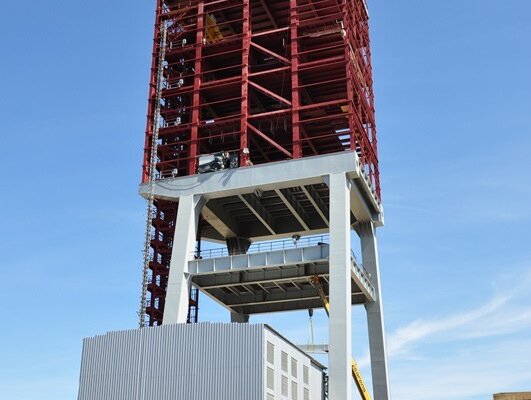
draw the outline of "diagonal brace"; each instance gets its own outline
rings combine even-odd
[[[251,124],[247,124],[249,130],[256,134],[270,144],[289,157],[292,158],[292,154],[286,149],[282,146],[273,140],[268,136],[264,133],[255,127]]]
[[[284,98],[256,83],[251,81],[248,81],[249,85],[262,92],[268,96],[272,98],[289,106],[291,106],[292,103],[288,100]]]
[[[272,57],[273,57],[286,64],[289,65],[291,64],[291,61],[288,59],[268,49],[253,42],[249,43],[257,49],[262,52]]]

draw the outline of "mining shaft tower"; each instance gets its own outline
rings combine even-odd
[[[329,398],[333,400],[351,399],[351,305],[364,305],[367,311],[374,399],[387,400],[389,395],[377,245],[374,229],[384,224],[379,175],[367,4],[362,0],[157,0],[146,136],[140,193],[148,201],[140,318],[140,326],[198,322],[199,292],[211,298],[230,311],[233,322],[246,322],[252,314],[317,308],[324,306],[314,279],[318,276],[330,301]],[[351,236],[359,238],[362,251],[360,263],[351,251]],[[201,242],[224,243],[225,249],[204,251]]]

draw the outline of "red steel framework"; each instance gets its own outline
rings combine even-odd
[[[378,196],[380,192],[367,6],[364,0],[157,0],[157,6],[142,182],[149,182],[153,166],[156,170],[156,179],[196,174],[199,155],[223,151],[238,154],[240,167],[343,151],[355,150]],[[149,294],[145,309],[145,324],[160,325],[162,319],[177,207],[175,203],[156,199],[152,221],[152,237],[147,290]],[[189,322],[197,321],[197,292],[192,292]],[[151,154],[154,134],[156,139],[156,161],[152,163]],[[161,116],[156,115],[158,102]],[[158,97],[157,85],[162,84]],[[165,52],[159,51],[164,42]]]

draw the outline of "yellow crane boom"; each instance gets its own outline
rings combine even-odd
[[[360,395],[363,400],[371,400],[371,397],[368,391],[360,372],[356,362],[353,357],[351,361],[352,371],[352,375]],[[312,285],[316,288],[323,303],[324,308],[326,312],[327,316],[329,316],[330,308],[330,304],[324,290],[321,280],[319,276],[312,276],[311,281]]]

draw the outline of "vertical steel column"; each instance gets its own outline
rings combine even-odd
[[[343,0],[341,6],[342,10],[344,31],[343,36],[345,46],[344,50],[345,54],[345,61],[347,94],[349,115],[347,117],[349,129],[350,141],[350,150],[356,150],[356,127],[354,119],[358,117],[355,108],[354,96],[355,92],[353,81],[355,78],[353,74],[351,50],[350,40],[352,36],[351,13],[349,13],[349,8],[347,2],[350,0]]]
[[[194,250],[201,205],[202,207],[201,198],[193,195],[189,195],[180,197],[178,206],[172,253],[169,271],[169,275],[163,319],[163,324],[182,323],[187,323],[189,296],[189,284],[187,275],[188,269],[188,261],[192,259],[194,255]]]
[[[191,122],[192,126],[191,131],[188,166],[188,176],[196,173],[196,164],[198,153],[198,135],[200,118],[201,104],[200,88],[201,84],[202,64],[202,54],[204,31],[204,1],[200,1],[198,4],[198,8],[196,40],[194,73],[193,96]]]
[[[250,165],[250,158],[248,140],[248,117],[250,108],[249,103],[249,92],[248,88],[249,76],[249,58],[251,37],[250,16],[250,0],[243,0],[242,9],[243,16],[242,27],[242,70],[241,81],[242,85],[241,90],[241,105],[240,128],[241,132],[240,141],[240,166],[246,166]]]
[[[386,346],[384,332],[383,304],[382,303],[377,242],[375,234],[375,230],[371,222],[359,224],[357,230],[361,240],[362,254],[362,261],[365,268],[371,275],[376,294],[376,301],[365,305],[367,313],[367,318],[369,334],[369,340],[373,389],[374,398],[378,400],[388,400],[390,397],[388,375],[388,369],[386,353]]]
[[[291,60],[291,87],[292,97],[291,101],[292,121],[292,139],[293,147],[292,154],[294,159],[302,157],[302,150],[300,138],[300,119],[299,115],[300,101],[300,95],[298,70],[299,68],[298,41],[298,28],[299,20],[297,6],[297,0],[290,0],[290,16]]]
[[[345,172],[329,175],[330,203],[330,254],[329,258],[330,270],[329,298],[330,302],[329,331],[329,400],[352,400],[352,380],[351,357],[352,351],[351,290],[350,253],[350,191]]]

